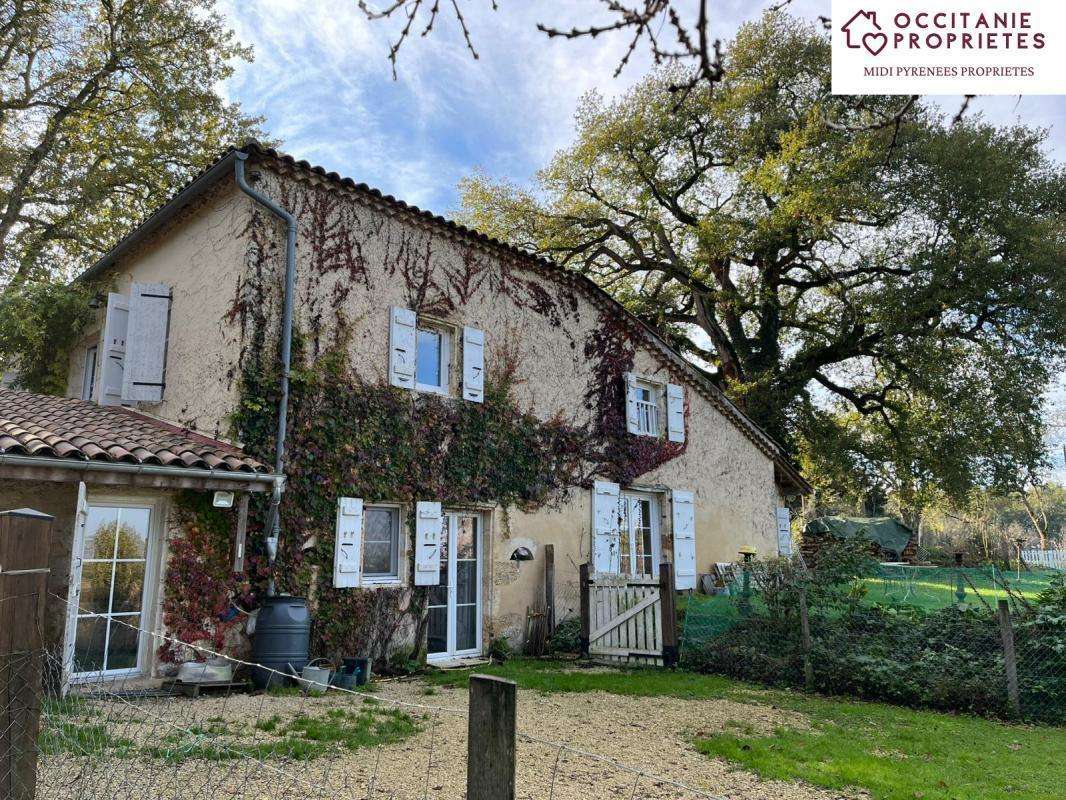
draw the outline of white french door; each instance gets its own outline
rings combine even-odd
[[[659,506],[657,497],[652,494],[637,492],[622,492],[619,497],[620,535],[620,573],[636,577],[657,577],[661,556]]]
[[[86,508],[83,531],[73,539],[80,552],[72,553],[72,584],[80,589],[72,595],[67,630],[71,674],[75,678],[128,674],[140,670],[143,647],[142,634],[149,569],[150,534],[152,522],[151,506],[89,504]]]
[[[427,654],[430,659],[441,659],[481,654],[481,557],[483,545],[483,531],[482,518],[475,513],[447,512],[444,517],[440,548],[440,583],[429,588],[427,644]]]

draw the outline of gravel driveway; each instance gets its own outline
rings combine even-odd
[[[92,702],[83,715],[47,718],[46,729],[65,744],[42,756],[37,797],[41,800],[101,800],[113,798],[240,798],[244,800],[343,800],[347,798],[458,800],[464,796],[467,728],[465,689],[432,689],[416,680],[379,683],[370,701],[359,695],[332,694],[319,698],[237,695],[227,698],[110,699]],[[697,753],[690,743],[694,736],[723,730],[731,719],[762,732],[781,726],[806,727],[805,717],[794,712],[720,699],[685,700],[665,697],[630,697],[599,692],[546,694],[520,689],[518,703],[517,797],[532,800],[598,800],[602,798],[691,798],[711,796],[749,800],[837,799],[842,795],[790,782],[768,782]],[[393,743],[365,749],[330,748],[330,754],[298,761],[284,756],[288,749],[250,758],[244,749],[292,741],[276,738],[291,720],[353,717],[369,704],[371,711],[382,714],[396,702],[412,704],[403,708],[418,722],[417,732]],[[159,757],[161,743],[177,741],[186,749],[181,759]],[[86,731],[107,730],[106,741],[95,741]],[[617,760],[643,773],[618,768],[608,760]],[[668,781],[701,790],[691,792]]]

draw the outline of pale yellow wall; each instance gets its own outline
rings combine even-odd
[[[576,424],[588,421],[582,402],[589,380],[590,362],[583,350],[590,334],[601,326],[600,311],[582,291],[523,267],[425,224],[402,221],[351,195],[338,200],[337,190],[265,171],[258,188],[298,213],[301,221],[296,314],[297,324],[308,336],[312,355],[334,343],[339,322],[346,328],[352,361],[365,380],[387,382],[389,305],[417,306],[415,285],[435,286],[422,298],[435,317],[453,326],[473,325],[486,331],[486,367],[490,375],[511,353],[518,363],[517,402],[544,419],[558,415]],[[174,288],[166,394],[163,403],[145,409],[156,415],[206,431],[227,430],[226,419],[235,406],[237,364],[248,337],[233,309],[258,307],[277,320],[283,269],[283,227],[265,214],[251,227],[253,204],[226,184],[186,219],[119,266],[117,285],[122,289],[130,280],[166,282]],[[696,492],[697,568],[706,572],[714,560],[734,560],[741,544],[755,547],[760,553],[776,552],[774,509],[778,502],[771,461],[706,399],[688,385],[687,452],[637,480],[638,486],[662,492],[663,535],[669,538],[669,488]],[[512,510],[508,526],[496,511],[491,529],[494,569],[485,578],[496,629],[514,634],[542,578],[541,560],[515,568],[505,536],[555,543],[560,617],[576,606],[576,564],[588,559],[590,516],[588,489],[575,488],[566,504],[527,514]],[[650,345],[637,347],[635,371],[660,381],[683,382],[682,372],[668,368]],[[558,314],[545,316],[529,307],[540,291],[556,305]],[[335,248],[321,246],[323,235],[338,235]],[[459,380],[458,348],[453,348],[454,384]],[[80,391],[80,375],[71,369],[71,390]]]
[[[162,404],[142,404],[143,410],[208,435],[225,436],[228,432],[227,416],[233,409],[237,399],[236,366],[240,358],[241,326],[235,312],[240,278],[249,249],[246,231],[251,209],[230,183],[223,182],[206,200],[171,223],[166,230],[116,267],[107,276],[113,290],[128,295],[130,281],[166,283],[172,287],[173,295],[166,367],[166,387]],[[67,395],[78,398],[82,390],[85,347],[99,343],[104,313],[102,308],[82,343],[71,352]],[[98,358],[97,384],[102,358]]]

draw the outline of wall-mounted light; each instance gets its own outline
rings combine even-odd
[[[101,293],[98,293],[90,299],[88,304],[90,308],[95,310],[104,307],[107,299],[105,295]]]
[[[217,508],[231,508],[234,504],[235,494],[231,491],[215,491],[213,498],[213,506]]]
[[[515,548],[509,559],[517,562],[530,561],[534,560],[533,554],[529,548],[522,546]]]

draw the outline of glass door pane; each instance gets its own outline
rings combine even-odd
[[[455,609],[456,629],[456,651],[460,652],[477,649],[478,645],[477,629],[479,592],[478,577],[478,518],[473,516],[459,516],[456,521],[456,605]]]
[[[81,558],[81,600],[76,623],[73,670],[77,673],[93,673],[137,668],[140,645],[139,627],[143,608],[151,509],[93,506],[88,511]]]

